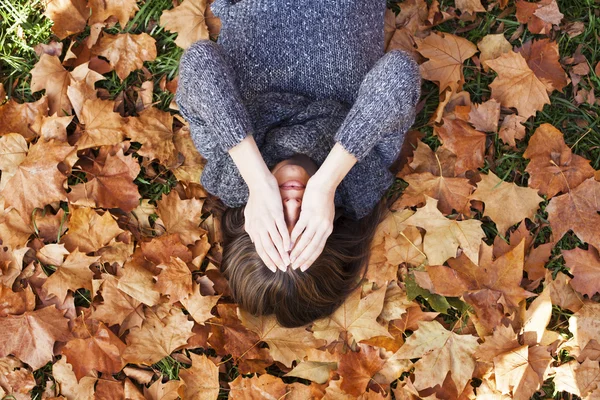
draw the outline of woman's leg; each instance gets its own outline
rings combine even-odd
[[[360,161],[376,147],[386,164],[393,163],[401,147],[406,132],[414,122],[415,116],[415,109],[420,97],[421,76],[419,70],[419,66],[409,54],[401,50],[392,50],[384,55],[365,76],[359,88],[357,97],[344,121],[338,130],[335,137],[337,141]]]

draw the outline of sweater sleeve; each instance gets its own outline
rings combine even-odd
[[[180,60],[178,88],[176,94],[176,101],[182,115],[189,121],[199,125],[205,124],[211,127],[211,131],[215,133],[212,139],[218,143],[221,149],[225,152],[236,145],[248,135],[253,133],[253,127],[247,110],[241,99],[235,75],[224,54],[219,44],[209,40],[199,40],[186,50]]]
[[[392,132],[403,136],[413,124],[416,116],[415,109],[420,97],[421,76],[418,65],[410,55],[402,50],[391,50],[382,57],[364,77],[358,91],[357,97],[346,117],[336,133],[335,140],[360,161],[364,159],[378,143]]]

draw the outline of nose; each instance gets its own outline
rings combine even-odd
[[[284,215],[287,227],[290,233],[293,229],[299,218],[301,208],[302,198],[284,198],[283,201]]]

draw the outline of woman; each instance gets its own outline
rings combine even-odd
[[[201,180],[204,187],[230,207],[223,216],[224,238],[223,267],[235,300],[244,308],[256,315],[274,313],[283,326],[299,326],[331,313],[355,287],[368,259],[369,242],[385,208],[380,200],[393,182],[393,176],[388,169],[398,156],[406,132],[414,121],[421,81],[418,64],[406,53],[397,49],[384,54],[383,24],[386,0],[240,0],[215,0],[210,7],[223,24],[217,41],[201,40],[190,47],[181,58],[177,102],[183,116],[189,121],[193,143],[207,160]]]

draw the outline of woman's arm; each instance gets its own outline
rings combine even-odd
[[[249,189],[249,196],[244,212],[246,231],[255,245],[257,252],[263,261],[275,273],[277,267],[284,272],[290,263],[290,259],[287,251],[290,246],[289,234],[284,220],[283,207],[277,181],[266,165],[252,135],[250,135],[228,151]]]

